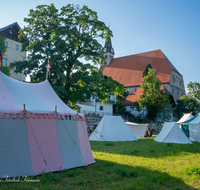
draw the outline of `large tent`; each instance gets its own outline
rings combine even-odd
[[[192,118],[194,116],[190,113],[186,113],[186,115],[185,113],[177,123],[179,124]]]
[[[198,113],[198,114],[188,120],[181,123],[181,127],[184,132],[188,137],[191,141],[196,141],[200,142],[200,113]]]
[[[92,153],[86,129],[85,119],[67,106],[56,94],[47,80],[41,83],[35,84],[20,82],[10,78],[0,72],[0,179],[6,176],[11,177],[29,175],[37,175],[44,172],[55,171],[77,167],[84,166],[95,163]]]
[[[154,140],[158,142],[171,143],[186,144],[190,144],[192,143],[183,132],[179,127],[177,123],[175,122],[165,122],[160,132],[156,138]]]
[[[89,139],[91,141],[131,141],[138,140],[137,138],[132,132],[129,128],[124,121],[121,116],[110,116],[104,115],[104,116],[96,128],[90,136]]]
[[[129,122],[126,122],[127,125],[131,130],[137,138],[142,137],[144,137],[148,124],[141,124]]]

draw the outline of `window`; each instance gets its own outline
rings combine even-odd
[[[99,110],[103,111],[103,106],[101,106],[100,105]]]
[[[5,42],[5,47],[8,47],[8,42]]]
[[[12,31],[10,29],[10,34],[12,34]]]
[[[16,51],[19,51],[19,46],[16,45],[15,48]]]
[[[7,59],[5,59],[3,58],[2,64],[3,66],[7,66]]]

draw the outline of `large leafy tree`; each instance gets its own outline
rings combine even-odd
[[[200,103],[194,98],[187,95],[185,95],[181,97],[177,100],[177,104],[176,107],[175,112],[178,118],[178,119],[182,117],[183,115],[183,113],[191,113],[191,111],[193,115],[195,115],[200,112]]]
[[[143,84],[141,85],[142,91],[143,89],[143,94],[138,102],[140,108],[146,108],[147,112],[147,118],[152,120],[156,119],[158,113],[169,106],[170,105],[170,101],[169,96],[165,91],[161,89],[161,83],[160,79],[156,77],[156,70],[154,69],[149,68],[148,70],[148,74],[147,75],[143,77]]]
[[[187,85],[188,93],[188,94],[181,97],[177,100],[177,104],[175,112],[176,113],[178,118],[181,118],[183,114],[184,113],[188,113],[192,112],[193,115],[195,115],[200,112],[200,101],[199,103],[200,97],[200,83],[194,82],[195,83],[191,82]]]
[[[3,58],[7,49],[7,47],[5,47],[5,43],[6,37],[2,36],[0,36],[0,49],[1,55]],[[10,67],[6,66],[3,66],[1,62],[1,64],[0,71],[7,75],[8,76],[10,76]]]
[[[200,83],[196,82],[192,83],[194,82],[190,82],[187,86],[188,90],[188,96],[192,97],[190,98],[196,98],[194,99],[200,100]]]
[[[103,65],[104,59],[102,51],[102,46],[98,41],[99,37],[108,40],[112,33],[110,29],[102,22],[98,20],[97,13],[85,6],[81,8],[70,5],[64,6],[59,10],[52,4],[50,5],[41,5],[36,7],[36,10],[31,9],[27,18],[23,19],[27,24],[20,32],[19,39],[24,41],[23,48],[29,52],[27,60],[11,64],[16,67],[16,72],[20,72],[24,71],[24,74],[31,74],[31,82],[40,82],[45,80],[47,63],[49,58],[50,66],[50,76],[49,80],[56,92],[65,103],[69,102],[74,106],[76,101],[85,101],[85,96],[97,96],[104,101],[108,100],[107,92],[114,92],[117,94],[122,94],[124,89],[117,81],[114,81],[110,78],[105,79],[97,66]]]

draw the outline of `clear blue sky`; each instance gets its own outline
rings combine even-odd
[[[99,19],[109,26],[113,33],[112,43],[115,50],[115,57],[118,57],[160,49],[161,49],[176,68],[183,76],[184,79],[185,89],[190,81],[200,83],[200,33],[200,0],[123,0],[75,0],[71,1],[65,0],[35,0],[31,1],[17,0],[3,0],[1,3],[1,15],[0,28],[16,22],[23,28],[24,24],[23,20],[28,14],[30,9],[35,9],[36,5],[46,4],[48,5],[52,3],[59,9],[68,4],[78,4],[81,6],[86,5],[92,10],[97,12]],[[100,40],[100,44],[104,45],[104,41]]]

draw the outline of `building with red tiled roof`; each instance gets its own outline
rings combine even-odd
[[[128,105],[132,105],[133,102],[139,100],[140,96],[139,96],[142,92],[140,86],[143,82],[142,78],[144,69],[149,62],[152,67],[156,69],[157,73],[157,77],[161,80],[163,87],[168,91],[175,101],[180,97],[186,94],[184,84],[183,77],[177,69],[173,65],[160,49],[158,50],[141,53],[117,58],[114,58],[114,50],[112,47],[111,41],[110,39],[107,43],[106,41],[103,51],[105,58],[105,62],[101,69],[102,73],[107,77],[111,77],[115,80],[124,85],[125,89],[129,92],[129,95],[124,103],[124,104]]]

